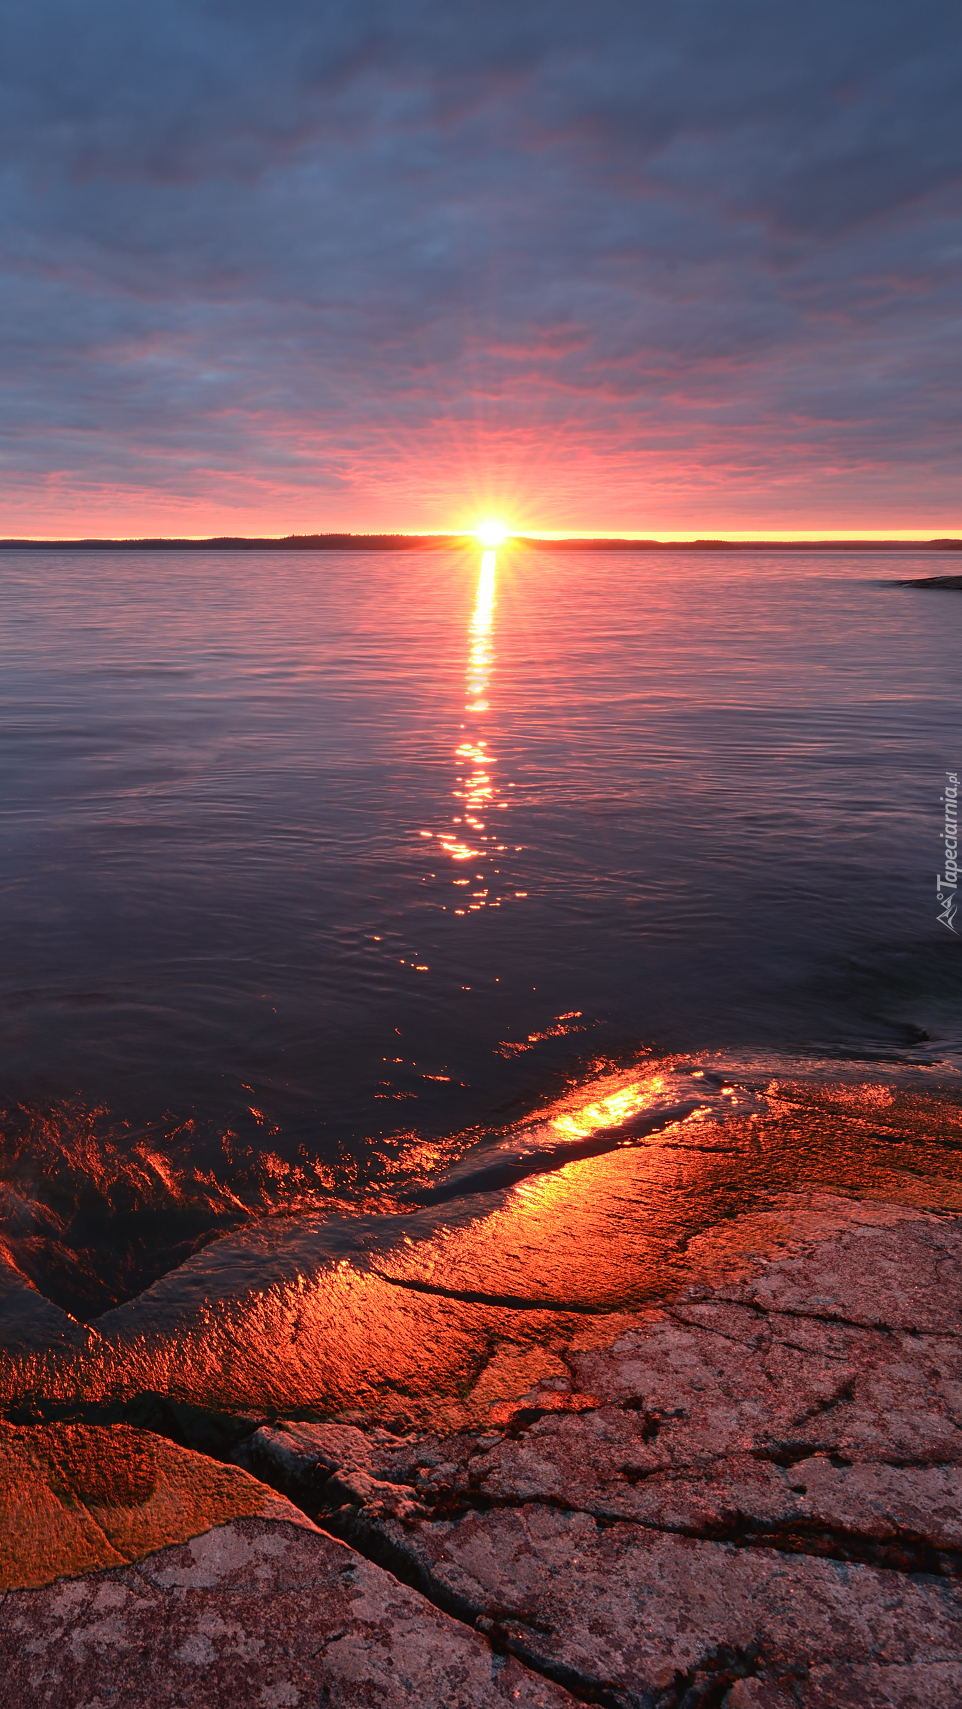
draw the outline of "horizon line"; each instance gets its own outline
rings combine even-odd
[[[923,530],[883,531],[815,531],[800,533],[731,530],[726,534],[704,536],[670,531],[648,534],[634,531],[575,534],[558,531],[519,530],[505,535],[501,548],[516,544],[539,546],[664,548],[669,547],[726,548],[749,547],[855,547],[872,548],[916,546],[962,548],[962,535],[934,535]],[[13,536],[0,538],[0,550],[51,548],[127,549],[220,548],[255,549],[362,549],[366,546],[402,549],[406,546],[481,545],[474,529],[376,532],[364,533],[346,530],[281,535],[97,536]]]

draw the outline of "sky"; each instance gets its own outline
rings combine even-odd
[[[462,529],[489,512],[523,530],[654,534],[961,533],[962,26],[952,0],[411,0],[2,0],[0,534],[8,537]]]

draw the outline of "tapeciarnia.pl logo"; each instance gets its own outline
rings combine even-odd
[[[944,793],[939,799],[944,805],[944,829],[939,833],[945,844],[944,861],[944,874],[940,872],[937,878],[937,897],[941,912],[937,915],[938,922],[957,935],[955,923],[958,880],[958,821],[957,817],[958,777],[955,772],[946,772],[947,780]]]

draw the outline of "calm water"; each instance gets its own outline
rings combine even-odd
[[[3,855],[2,1074],[17,1159],[78,1171],[150,1133],[248,1203],[338,1168],[342,1182],[426,1139],[507,1120],[579,1075],[653,1051],[957,1061],[960,979],[958,944],[935,922],[940,794],[946,768],[956,768],[958,595],[898,588],[894,579],[955,569],[955,561],[924,555],[535,553],[295,554],[3,553]]]

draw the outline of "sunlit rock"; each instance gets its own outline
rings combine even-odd
[[[529,1667],[566,1683],[580,1697],[617,1706],[721,1702],[728,1709],[957,1709],[962,1690],[962,1219],[823,1194],[795,1195],[707,1233],[700,1241],[705,1277],[666,1302],[621,1318],[615,1332],[590,1322],[556,1350],[557,1365],[512,1400],[491,1406],[488,1427],[447,1435],[289,1421],[254,1432],[244,1446],[261,1473],[365,1553],[391,1566]]]
[[[310,1521],[282,1497],[237,1468],[222,1465],[151,1434],[122,1425],[106,1428],[64,1424],[29,1428],[0,1425],[0,1589],[45,1586],[60,1577],[76,1577],[104,1567],[124,1564],[242,1516],[271,1516],[309,1527]]]

